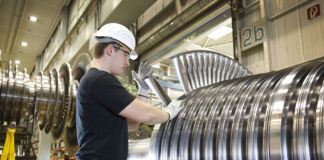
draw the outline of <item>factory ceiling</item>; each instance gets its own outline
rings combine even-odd
[[[2,65],[6,63],[10,60],[14,61],[15,60],[20,60],[20,71],[23,67],[26,68],[29,74],[33,68],[35,64],[36,58],[42,51],[51,35],[52,34],[59,19],[62,8],[68,4],[69,0],[0,0],[0,49],[2,53],[1,57]],[[35,22],[32,21],[34,18]]]
[[[34,68],[37,56],[41,54],[46,46],[56,27],[61,16],[62,7],[68,6],[71,1],[72,0],[0,0],[0,38],[1,64],[3,68],[11,60],[13,64],[16,59],[20,61],[19,69],[21,70],[25,67],[30,74]],[[184,51],[202,49],[216,51],[227,55],[231,57],[233,51],[232,42],[232,33],[230,32],[216,39],[207,36],[201,37],[182,50]],[[129,25],[132,20],[150,6],[155,0],[150,0],[140,4],[140,5],[130,0],[126,0],[120,5],[118,9],[114,10],[111,15],[103,22],[116,21],[113,17],[119,17],[117,22]],[[133,7],[132,10],[127,11],[127,7],[131,3]],[[31,16],[37,17],[36,23],[31,21]],[[127,12],[131,12],[131,16],[123,16]],[[231,28],[230,24],[226,25]],[[26,45],[22,43],[26,41]]]
[[[13,64],[15,60],[20,60],[19,71],[26,67],[29,74],[34,68],[37,56],[43,52],[58,23],[61,17],[61,12],[63,7],[67,7],[74,1],[68,0],[0,0],[0,38],[1,62],[1,67],[6,67],[10,59]],[[152,4],[155,0],[147,0],[142,3],[138,3],[132,0],[123,0],[118,6],[103,23],[106,23],[112,21],[128,25]],[[31,21],[31,16],[37,17],[36,22]],[[133,6],[130,10],[129,6]],[[130,15],[132,16],[125,16]]]

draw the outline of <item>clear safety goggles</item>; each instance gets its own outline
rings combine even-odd
[[[138,55],[134,50],[132,50],[125,45],[118,41],[114,39],[109,37],[105,38],[95,38],[94,36],[93,40],[96,41],[93,43],[115,43],[114,47],[122,51],[126,54],[127,54],[128,58],[133,60],[137,59]],[[121,47],[125,47],[129,49],[130,50],[132,51],[129,52],[123,49],[121,49]]]

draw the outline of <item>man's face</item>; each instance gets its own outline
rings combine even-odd
[[[112,74],[116,75],[120,75],[123,71],[124,69],[130,65],[129,60],[129,55],[130,51],[126,47],[115,45],[113,45],[113,54],[112,52],[113,60],[113,66],[114,66],[112,70]]]

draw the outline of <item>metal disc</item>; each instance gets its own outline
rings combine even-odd
[[[64,139],[65,148],[69,155],[73,155],[77,152],[78,148],[78,145],[76,131],[76,125],[75,118],[76,108],[75,104],[76,100],[76,94],[78,86],[78,82],[75,80],[74,79],[70,88],[71,104],[68,110],[68,114],[67,117],[63,134]]]
[[[72,75],[73,79],[78,80],[76,81],[80,81],[81,77],[85,74],[86,70],[88,69],[91,62],[91,58],[88,53],[83,53],[79,55],[75,61],[75,62],[72,66]]]
[[[77,138],[76,127],[74,123],[74,126],[69,127],[65,127],[63,134],[63,140],[65,145],[65,149],[68,153],[70,155],[74,155],[78,150],[78,145]]]
[[[52,126],[54,118],[54,113],[56,104],[57,92],[57,86],[56,88],[57,82],[57,73],[55,78],[54,74],[52,72],[52,71],[48,71],[45,75],[49,77],[50,87],[50,94],[48,108],[46,113],[47,117],[47,119],[44,125],[44,129],[45,133],[48,133],[50,130]],[[58,72],[54,71],[53,72],[57,72],[56,73]]]
[[[69,64],[65,63],[61,66],[61,67],[59,71],[59,77],[58,81],[59,83],[57,87],[59,87],[59,94],[63,95],[61,96],[62,104],[58,109],[55,109],[54,126],[53,124],[52,128],[51,132],[54,140],[56,140],[61,136],[63,132],[67,114],[67,110],[70,105],[71,102],[70,91],[69,89],[72,78],[71,73],[71,69]],[[56,120],[55,118],[56,116]]]
[[[45,124],[47,119],[47,114],[46,114],[48,109],[50,97],[50,80],[48,76],[43,75],[43,74],[41,71],[36,78],[36,101],[37,119],[38,125],[40,130],[43,130]]]

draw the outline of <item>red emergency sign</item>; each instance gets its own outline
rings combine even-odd
[[[307,9],[308,20],[312,20],[314,18],[318,16],[320,16],[320,4],[317,4]]]

